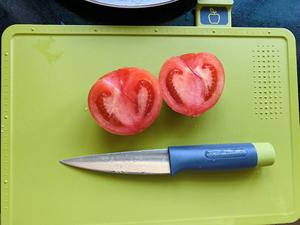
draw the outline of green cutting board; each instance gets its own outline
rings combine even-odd
[[[260,224],[290,222],[299,217],[300,168],[299,135],[295,41],[293,35],[285,29],[264,29],[236,28],[216,29],[189,27],[138,27],[17,25],[8,28],[2,37],[1,180],[1,220],[3,225],[97,225],[170,224],[174,225],[217,224]],[[198,118],[190,118],[179,115],[164,105],[161,114],[152,126],[139,135],[127,137],[109,134],[97,126],[87,110],[87,95],[92,84],[103,74],[123,66],[135,66],[144,68],[157,75],[164,60],[172,56],[191,52],[212,52],[223,62],[226,75],[225,88],[221,99],[213,109]],[[85,171],[61,165],[58,160],[76,156],[108,152],[153,148],[161,148],[171,145],[185,145],[215,143],[236,143],[240,142],[269,142],[274,145],[277,157],[274,165],[269,167],[230,172],[186,172],[173,176],[140,176],[107,174]]]

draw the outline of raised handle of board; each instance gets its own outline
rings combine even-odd
[[[213,28],[224,27],[231,27],[232,25],[232,19],[231,15],[233,3],[233,0],[198,0],[196,5],[195,22],[196,26]]]

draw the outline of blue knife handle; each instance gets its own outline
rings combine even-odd
[[[258,165],[264,166],[273,164],[275,157],[275,153],[272,145],[267,143],[259,143],[255,144],[249,143],[242,143],[238,144],[218,144],[206,145],[184,146],[171,146],[168,148],[169,156],[170,163],[171,175],[174,175],[179,172],[185,170],[226,170],[231,169],[250,168],[255,167]]]

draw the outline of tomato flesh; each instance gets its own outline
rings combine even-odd
[[[189,116],[199,116],[214,106],[221,96],[224,86],[224,70],[222,64],[213,54],[207,53],[191,53],[183,55],[172,57],[165,62],[161,69],[159,79],[160,84],[164,100],[176,112]]]
[[[161,92],[158,81],[148,72],[142,69],[133,67],[131,68],[122,68],[105,75],[94,84],[90,91],[88,99],[89,110],[98,124],[106,130],[114,134],[125,135],[131,135],[139,133],[152,124],[159,114],[162,102]]]

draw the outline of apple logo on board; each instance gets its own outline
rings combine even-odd
[[[210,24],[219,24],[220,20],[220,14],[218,14],[217,10],[216,10],[213,8],[208,9],[210,10],[210,13],[208,15],[208,20]]]

